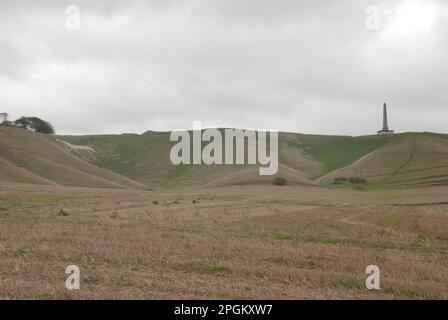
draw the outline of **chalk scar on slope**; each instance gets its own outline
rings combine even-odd
[[[90,153],[92,155],[94,155],[96,152],[92,147],[88,146],[74,145],[62,140],[58,139],[55,140],[63,143],[68,147],[70,152],[75,152],[79,155],[80,155],[80,151],[86,151]]]

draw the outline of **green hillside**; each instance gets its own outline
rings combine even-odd
[[[293,145],[297,148],[302,150],[309,155],[322,164],[322,169],[318,174],[314,175],[314,179],[339,168],[349,165],[358,159],[385,144],[398,138],[394,135],[382,135],[355,137],[343,136],[302,135],[297,135],[298,142]]]
[[[79,145],[88,145],[93,146],[98,153],[98,156],[92,163],[96,165],[113,171],[133,179],[146,183],[153,182],[158,183],[165,178],[175,174],[180,168],[171,165],[169,157],[170,148],[169,133],[158,133],[152,132],[140,135],[135,134],[109,135],[78,136],[62,137],[65,140],[71,143]]]
[[[161,189],[253,184],[273,184],[275,176],[259,176],[259,165],[173,165],[170,160],[170,151],[175,142],[170,141],[168,132],[148,132],[141,134],[72,136],[56,136],[37,134],[22,129],[10,128],[1,128],[0,133],[0,180],[7,182],[18,182],[42,184],[58,184],[75,186],[126,187],[143,187],[153,189]],[[333,186],[335,177],[359,177],[367,179],[367,184],[354,186],[363,189],[448,184],[448,135],[429,133],[409,133],[390,135],[377,135],[357,137],[308,135],[291,133],[279,133],[279,169],[276,176],[286,178],[287,184],[316,185]],[[92,147],[95,152],[73,152],[66,143],[87,148]]]
[[[64,139],[74,144],[93,146],[99,155],[94,164],[121,174],[153,187],[168,187],[198,185],[214,185],[218,183],[232,184],[228,177],[235,177],[235,183],[241,184],[248,183],[267,183],[266,178],[259,177],[257,171],[249,168],[258,168],[258,166],[246,166],[228,165],[222,166],[190,165],[175,166],[171,164],[169,157],[171,146],[175,143],[169,142],[169,132],[153,132],[149,131],[141,135],[132,134],[114,135],[79,136],[65,136]],[[397,136],[368,136],[360,137],[307,135],[291,133],[279,133],[279,161],[282,168],[277,175],[287,175],[289,180],[295,183],[312,184],[313,180],[336,169],[349,165],[363,156],[389,142],[394,140]]]
[[[358,160],[352,164],[335,170],[320,178],[318,182],[325,183],[331,183],[336,176],[361,176],[370,182],[366,185],[356,187],[366,189],[393,187],[423,186],[432,185],[448,184],[448,140],[446,135],[435,134],[431,133],[406,133],[404,134],[394,135],[394,139],[388,143],[376,149],[368,155]]]
[[[111,170],[148,185],[150,187],[164,188],[192,186],[228,184],[227,180],[222,179],[239,172],[235,177],[238,184],[262,182],[266,183],[272,181],[273,177],[260,177],[258,173],[258,166],[252,165],[182,165],[176,166],[172,164],[169,157],[171,148],[175,143],[169,140],[170,132],[153,132],[149,131],[141,135],[131,134],[115,135],[69,136],[60,137],[64,140],[77,145],[88,145],[94,147],[99,156],[91,162],[98,166]],[[291,182],[308,184],[313,182],[307,179],[308,175],[293,167],[285,169],[284,175],[288,175]],[[296,158],[291,162],[300,164],[301,160]],[[280,169],[278,174],[283,173],[284,169]]]

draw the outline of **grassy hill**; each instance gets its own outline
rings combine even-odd
[[[164,188],[190,186],[212,186],[219,185],[272,183],[273,178],[259,176],[257,166],[246,166],[228,165],[223,166],[189,165],[173,166],[169,158],[170,149],[174,143],[169,142],[169,132],[153,132],[149,131],[141,135],[130,134],[116,135],[74,136],[64,136],[63,139],[74,144],[91,145],[99,152],[100,156],[93,163],[131,178],[155,188]],[[279,133],[279,157],[280,167],[277,175],[287,178],[289,184],[315,184],[314,179],[341,167],[346,166],[379,147],[395,139],[393,136],[372,136],[360,137],[307,135],[291,133]]]
[[[94,165],[83,159],[89,155],[81,155],[77,156],[67,150],[66,145],[57,141],[55,136],[34,133],[23,129],[0,127],[0,182],[28,183],[39,184],[58,184],[67,186],[84,187],[125,188],[143,188],[143,185],[126,177]]]
[[[330,183],[337,176],[361,176],[368,179],[369,183],[365,188],[401,187],[422,185],[429,185],[448,184],[448,140],[446,135],[435,134],[431,133],[407,133],[405,134],[395,135],[394,139],[351,164],[347,166],[333,171],[317,180],[322,183]]]
[[[185,165],[175,166],[170,162],[169,154],[174,142],[169,142],[169,132],[155,132],[149,131],[143,134],[64,136],[57,137],[32,133],[21,129],[0,127],[0,181],[81,186],[148,188],[161,189],[198,186],[214,186],[256,184],[272,184],[274,177],[258,175],[258,165]],[[369,183],[358,188],[376,188],[444,184],[448,184],[448,135],[425,133],[409,133],[390,135],[375,135],[358,137],[309,135],[290,133],[279,133],[279,170],[276,176],[284,177],[289,184],[314,185],[318,184],[331,185],[336,176],[365,177]],[[86,153],[74,154],[59,139],[75,145],[90,146],[97,152],[93,155]]]
[[[288,145],[306,154],[320,164],[320,170],[314,171],[305,171],[315,179],[332,171],[350,164],[367,154],[385,144],[395,140],[398,136],[390,135],[377,135],[356,137],[342,136],[327,136],[317,135],[289,134],[293,138],[288,139]],[[286,140],[286,136],[280,135],[280,141]]]

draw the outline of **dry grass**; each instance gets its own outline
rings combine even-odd
[[[63,143],[56,141],[56,136],[34,133],[23,129],[4,127],[0,127],[0,181],[4,182],[21,183],[46,184],[100,188],[143,188],[144,185],[125,177],[107,170],[97,167],[87,162],[81,157],[70,152]]]
[[[444,187],[377,192],[359,192],[312,187],[282,186],[257,186],[199,189],[181,193],[72,188],[3,184],[0,189],[0,298],[62,299],[137,298],[189,298],[193,299],[220,298],[315,299],[319,298],[380,299],[406,298],[427,299],[448,298],[448,204],[430,204],[442,202],[448,190]],[[75,292],[64,289],[65,269],[68,264],[77,264],[81,270],[81,290]],[[381,290],[372,292],[365,289],[365,267],[371,264],[379,265],[381,272]]]

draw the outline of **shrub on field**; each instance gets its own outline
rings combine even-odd
[[[117,219],[119,217],[117,212],[112,212],[112,215],[111,213],[110,218],[115,219]]]
[[[68,216],[68,212],[65,210],[61,208],[58,213],[58,216]]]
[[[275,177],[274,180],[274,185],[282,186],[287,184],[287,182],[286,178],[282,177]]]

